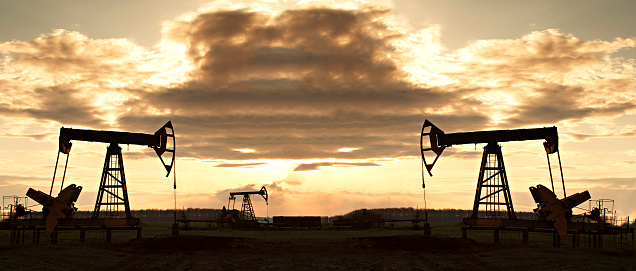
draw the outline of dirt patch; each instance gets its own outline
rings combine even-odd
[[[240,248],[244,246],[247,238],[225,237],[204,236],[194,235],[178,235],[176,236],[160,236],[149,238],[136,239],[132,240],[127,244],[120,246],[120,249],[127,251],[150,252],[177,251],[203,251],[236,248]]]
[[[429,251],[455,253],[471,252],[483,248],[484,244],[478,244],[473,241],[443,236],[434,236],[412,235],[364,237],[342,239],[337,241],[315,240],[287,240],[267,241],[248,238],[205,236],[199,235],[179,235],[177,236],[161,236],[132,240],[127,244],[118,246],[121,250],[131,252],[153,252],[176,251],[204,251],[226,249],[240,249],[257,248],[284,249],[288,251],[301,251],[322,250],[329,247],[356,249],[374,248],[388,250],[413,251]]]
[[[357,238],[357,241],[362,243],[367,242],[371,244],[371,247],[376,248],[391,250],[420,251],[429,251],[455,253],[470,252],[474,251],[478,249],[483,249],[483,244],[480,245],[471,240],[466,240],[443,236],[404,235],[406,236],[391,236],[365,237]]]
[[[468,270],[473,271],[516,270],[636,270],[633,252],[620,252],[605,250],[561,248],[538,248],[521,245],[489,245],[443,236],[407,235],[340,238],[335,236],[304,238],[281,238],[223,237],[196,235],[160,236],[132,241],[128,243],[115,245],[105,244],[86,245],[48,244],[0,245],[0,269],[5,270],[163,270]]]

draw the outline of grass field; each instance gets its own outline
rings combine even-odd
[[[9,244],[9,231],[0,231],[0,270],[235,270],[279,270],[283,269],[314,270],[554,270],[636,270],[636,258],[632,244],[618,248],[606,246],[613,241],[606,237],[604,249],[576,248],[566,245],[556,249],[551,246],[551,235],[531,235],[530,245],[522,245],[520,235],[513,233],[502,234],[500,244],[493,244],[492,233],[486,232],[469,233],[469,240],[461,240],[461,223],[432,223],[433,236],[425,236],[419,231],[407,230],[408,225],[401,225],[404,229],[375,229],[359,230],[343,229],[327,226],[320,229],[290,230],[273,229],[269,230],[239,230],[223,229],[180,231],[180,236],[171,236],[170,223],[142,223],[142,239],[132,241],[136,236],[135,230],[113,233],[112,244],[106,244],[103,232],[88,232],[86,243],[80,244],[77,232],[60,232],[58,245],[51,245],[45,235],[39,244],[32,244],[27,237],[24,244]]]

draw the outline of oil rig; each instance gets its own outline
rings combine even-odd
[[[40,218],[26,217],[27,214],[33,214],[16,204],[16,214],[2,222],[1,229],[11,229],[12,242],[24,241],[25,231],[33,231],[33,243],[39,243],[40,233],[43,229],[51,238],[51,242],[56,244],[58,231],[80,231],[80,242],[85,241],[85,232],[93,230],[105,230],[107,234],[106,239],[110,242],[112,230],[137,230],[137,237],[141,238],[141,229],[138,218],[134,218],[131,214],[122,153],[120,144],[129,144],[147,146],[154,149],[165,169],[167,178],[174,166],[175,158],[175,138],[172,123],[169,121],[153,134],[133,133],[129,132],[77,129],[61,127],[59,137],[59,147],[50,191],[47,193],[30,188],[25,195],[43,206]],[[77,211],[75,204],[82,190],[82,186],[71,184],[64,187],[65,176],[72,145],[71,141],[84,141],[108,143],[106,154],[94,209],[90,218],[74,218],[73,214]],[[52,196],[60,153],[67,155],[60,187],[60,191],[56,196]],[[163,155],[167,153],[171,154],[171,158],[164,160]]]
[[[452,133],[446,133],[426,119],[423,125],[420,140],[422,163],[431,177],[432,170],[445,148],[455,145],[485,143],[479,171],[471,216],[463,220],[465,225],[462,229],[462,237],[467,238],[467,230],[484,230],[493,231],[495,243],[499,242],[499,231],[518,231],[522,232],[523,243],[528,243],[529,232],[544,232],[553,233],[553,244],[558,247],[567,234],[572,235],[572,242],[575,247],[579,245],[581,235],[586,234],[594,238],[592,242],[594,247],[603,247],[603,235],[621,235],[628,232],[633,234],[633,228],[625,229],[611,224],[600,216],[600,207],[582,217],[594,218],[587,221],[572,221],[573,215],[572,209],[590,199],[591,195],[587,190],[567,196],[565,189],[558,143],[558,133],[556,127],[504,130],[495,130]],[[528,188],[538,207],[533,210],[537,217],[537,220],[518,219],[515,213],[502,153],[499,143],[514,141],[526,141],[529,140],[544,140],[543,145],[546,153],[550,175],[551,189],[541,184]],[[563,199],[558,199],[555,192],[550,161],[550,155],[555,153],[558,157],[563,191]],[[432,154],[436,155],[434,159],[427,161],[426,156]]]

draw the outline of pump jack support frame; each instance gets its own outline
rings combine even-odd
[[[506,209],[507,218],[512,219],[516,218],[513,205],[502,155],[501,148],[498,144],[489,143],[484,149],[478,178],[473,210],[471,218],[478,218],[480,206],[485,205],[485,217],[501,217],[500,207],[505,205]],[[487,194],[482,196],[484,189]]]

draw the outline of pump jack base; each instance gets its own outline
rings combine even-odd
[[[528,235],[530,232],[547,233],[551,233],[555,236],[553,245],[556,247],[560,246],[561,239],[557,233],[552,222],[539,220],[512,219],[494,218],[464,218],[464,223],[466,226],[462,227],[462,238],[467,240],[467,231],[471,230],[492,230],[495,244],[499,242],[499,231],[521,231],[523,234],[523,243],[528,245],[529,241]],[[586,234],[594,236],[614,235],[630,233],[634,233],[634,228],[623,228],[606,223],[570,222],[567,225],[567,232],[572,238],[574,247],[579,247],[578,241],[581,234]],[[598,243],[594,243],[594,248],[602,248],[602,242]],[[597,239],[602,241],[602,238]]]
[[[116,226],[137,226],[140,220],[137,218],[78,218],[73,218],[71,219],[63,219],[59,220],[58,226],[99,226],[103,227]],[[24,226],[45,226],[46,222],[44,219],[17,219],[11,221],[13,225]]]
[[[129,231],[133,230],[137,232],[136,235],[137,239],[141,238],[141,234],[142,228],[138,226],[139,222],[139,218],[98,218],[78,219],[75,218],[71,219],[64,219],[60,220],[51,236],[51,243],[57,243],[57,231],[79,231],[79,242],[84,243],[86,239],[85,234],[86,231],[98,231],[96,230],[106,231],[106,242],[109,243],[111,242],[112,231]],[[0,222],[0,229],[5,230],[11,230],[11,243],[20,243],[20,235],[22,239],[23,244],[26,231],[32,231],[33,235],[32,239],[33,243],[39,243],[40,236],[40,232],[44,232],[46,227],[46,219],[12,219]]]

